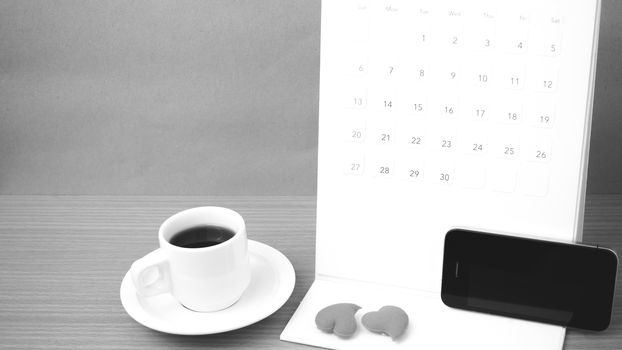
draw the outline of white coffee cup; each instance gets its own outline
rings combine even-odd
[[[222,310],[232,305],[240,298],[250,282],[251,274],[247,249],[247,234],[244,220],[236,211],[220,207],[198,207],[179,212],[163,222],[158,233],[160,248],[133,263],[130,272],[137,292],[146,298],[169,292],[184,306],[193,311],[206,312]],[[219,226],[230,230],[235,234],[229,239],[213,246],[198,248],[187,248],[174,245],[169,242],[176,233],[198,226]]]

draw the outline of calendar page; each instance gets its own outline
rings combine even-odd
[[[318,279],[366,282],[427,293],[440,299],[444,233],[456,227],[569,241],[581,239],[599,12],[599,1],[595,0],[446,1],[322,1],[316,273]]]
[[[539,0],[535,1],[431,1],[426,4],[419,1],[324,1],[322,37],[317,226],[317,274],[389,284],[439,292],[444,234],[453,227],[470,227],[488,231],[516,233],[566,240],[578,239],[582,197],[584,192],[585,152],[588,146],[596,1]]]

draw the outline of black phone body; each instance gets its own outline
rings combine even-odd
[[[497,234],[457,229],[447,232],[445,239],[441,297],[446,306],[458,308],[595,331],[605,330],[610,324],[618,260],[615,252],[609,249],[578,244],[563,243]]]

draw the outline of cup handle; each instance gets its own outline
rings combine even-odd
[[[171,283],[169,263],[163,249],[158,249],[135,261],[132,265],[130,271],[133,282],[137,292],[144,297],[150,297],[169,292],[171,291]]]

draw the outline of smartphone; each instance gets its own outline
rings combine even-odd
[[[441,295],[442,300],[447,306],[463,309],[594,331],[602,331],[610,325],[618,261],[616,253],[606,248],[549,241],[458,229],[448,231],[445,237]]]

